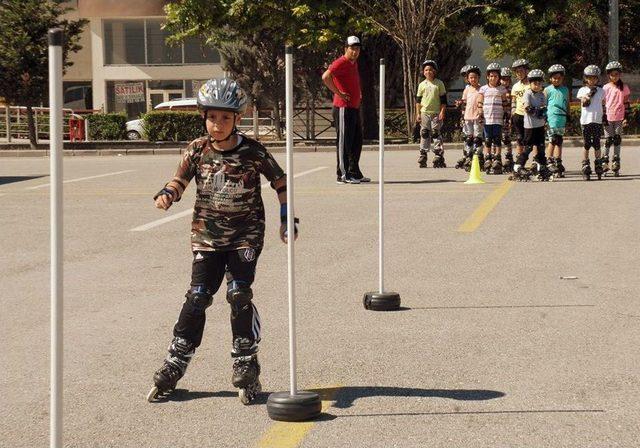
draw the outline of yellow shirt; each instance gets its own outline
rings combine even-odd
[[[517,81],[514,85],[511,91],[511,95],[513,99],[515,99],[516,103],[515,114],[525,116],[525,106],[523,100],[524,92],[530,88],[529,83],[525,84],[521,81]]]
[[[421,114],[435,114],[439,113],[441,105],[440,96],[445,95],[446,91],[444,84],[441,80],[435,79],[432,81],[425,79],[418,86],[417,96],[421,98]]]

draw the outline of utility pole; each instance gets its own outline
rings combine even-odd
[[[619,58],[619,0],[609,0],[609,20],[608,24],[609,28],[609,38],[608,53],[609,61],[618,60]]]

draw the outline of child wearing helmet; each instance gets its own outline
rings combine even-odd
[[[554,64],[548,69],[548,73],[551,84],[545,88],[544,92],[547,99],[547,118],[548,122],[547,139],[548,141],[547,154],[549,168],[553,175],[559,177],[564,177],[565,168],[562,164],[562,150],[563,138],[567,121],[569,114],[569,91],[567,87],[562,85],[565,73],[565,68],[559,64]]]
[[[603,165],[603,161],[601,157],[601,143],[603,116],[604,111],[603,107],[605,99],[603,89],[597,85],[601,73],[599,67],[595,65],[588,65],[583,72],[585,85],[578,90],[577,98],[581,100],[581,113],[580,122],[582,129],[584,143],[583,160],[581,169],[584,180],[590,180],[590,176],[592,172],[590,165],[589,154],[590,147],[594,149],[594,168],[599,180],[604,172]]]
[[[512,63],[512,71],[515,73],[518,80],[511,89],[511,99],[512,103],[511,107],[512,129],[516,133],[517,141],[517,155],[521,154],[523,150],[524,132],[524,120],[525,112],[523,98],[525,91],[529,89],[529,81],[527,77],[529,69],[529,62],[525,59],[518,59]]]
[[[524,151],[519,155],[514,168],[514,174],[511,180],[528,180],[532,173],[537,173],[538,180],[547,181],[550,177],[550,173],[546,165],[545,146],[545,129],[546,99],[543,89],[544,71],[535,68],[528,73],[530,88],[525,91],[522,101],[525,109],[524,124]],[[534,147],[537,149],[535,158],[537,163],[531,165],[534,167],[529,173],[525,168],[525,164]]]
[[[437,63],[427,58],[422,64],[423,74],[425,78],[418,86],[416,97],[416,121],[420,123],[420,152],[418,162],[420,168],[427,168],[427,155],[431,148],[431,143],[434,143],[433,153],[434,151],[433,167],[436,168],[446,167],[442,142],[442,138],[440,132],[445,115],[446,103],[446,90],[443,82],[435,77],[438,69]]]
[[[513,158],[512,145],[511,107],[505,107],[502,131],[502,139],[505,152],[505,156],[503,168],[504,173],[508,173],[512,171],[514,162]],[[500,84],[507,90],[507,98],[509,105],[511,104],[512,74],[510,67],[502,67],[500,75]]]
[[[468,79],[469,83],[463,91],[462,100],[465,108],[464,110],[465,130],[467,151],[467,155],[463,165],[466,171],[470,171],[473,154],[477,154],[480,160],[480,167],[484,165],[482,150],[482,124],[480,112],[478,105],[478,98],[480,87],[479,81],[480,79],[480,69],[476,66],[471,66],[468,71]]]
[[[197,103],[203,119],[206,135],[191,142],[182,157],[174,176],[154,197],[156,207],[166,210],[179,201],[191,180],[196,182],[196,196],[191,231],[191,244],[193,253],[191,283],[177,321],[173,329],[173,337],[164,363],[154,375],[154,387],[147,397],[150,401],[173,391],[201,342],[206,319],[205,312],[226,275],[226,297],[231,309],[232,349],[231,354],[234,359],[232,381],[233,385],[239,388],[241,401],[247,405],[260,390],[259,374],[260,368],[257,358],[258,346],[261,339],[260,318],[254,302],[251,286],[254,280],[257,261],[264,245],[265,213],[261,193],[261,175],[265,176],[277,194],[280,204],[280,239],[286,243],[286,175],[270,153],[257,141],[238,134],[236,126],[246,109],[247,99],[245,92],[234,80],[227,78],[209,79],[200,89],[197,96]]]
[[[612,61],[607,64],[606,70],[609,80],[609,82],[603,86],[606,108],[606,122],[604,126],[605,148],[605,152],[603,160],[603,169],[606,173],[609,169],[609,159],[611,145],[614,149],[613,158],[611,168],[615,176],[619,176],[620,164],[620,153],[623,127],[626,125],[625,115],[630,114],[630,90],[627,84],[623,83],[621,78],[622,66],[618,61]]]
[[[504,112],[508,105],[507,91],[500,83],[500,77],[501,69],[498,63],[492,63],[487,66],[486,70],[487,84],[482,86],[479,91],[478,100],[478,107],[480,108],[484,125],[483,129],[485,146],[484,147],[484,171],[493,174],[502,174],[503,170],[501,150],[502,125],[504,118]]]
[[[456,162],[455,168],[457,169],[462,168],[464,164],[467,159],[467,155],[471,150],[467,143],[467,136],[465,132],[465,126],[464,113],[465,105],[461,97],[460,99],[455,100],[455,105],[460,114],[459,127],[462,136],[463,142],[463,157]],[[460,71],[460,77],[462,78],[465,89],[468,84],[468,71],[471,66],[469,65],[464,65]]]

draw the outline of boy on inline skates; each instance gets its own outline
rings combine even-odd
[[[549,180],[551,174],[546,165],[545,146],[545,128],[546,106],[546,99],[543,90],[544,71],[535,68],[528,73],[530,88],[526,90],[523,96],[523,103],[525,112],[524,121],[524,151],[518,155],[511,180],[526,181],[533,174],[537,174],[538,179],[544,181]],[[532,165],[531,171],[528,171],[525,167],[526,162],[534,147],[537,149],[536,160]]]
[[[427,155],[431,148],[432,141],[434,145],[433,151],[434,153],[433,168],[442,168],[446,167],[442,142],[442,138],[440,132],[445,116],[446,105],[447,101],[446,96],[446,90],[443,82],[435,77],[438,69],[437,63],[427,58],[422,64],[423,74],[426,78],[419,84],[416,97],[416,121],[420,123],[420,152],[418,163],[420,168],[427,168]]]
[[[226,297],[231,309],[232,349],[231,354],[234,359],[232,381],[233,385],[238,388],[241,401],[248,405],[261,390],[259,378],[260,370],[257,355],[261,334],[260,317],[253,301],[252,284],[254,280],[257,261],[264,243],[265,216],[261,193],[260,174],[265,175],[277,193],[281,208],[280,239],[286,243],[286,175],[274,159],[261,144],[251,139],[238,135],[236,127],[246,109],[247,99],[245,92],[234,80],[227,78],[209,79],[200,89],[197,95],[197,102],[207,134],[190,143],[173,177],[154,197],[156,207],[166,210],[181,198],[190,181],[195,180],[197,190],[191,232],[191,244],[193,253],[191,283],[174,329],[167,356],[162,366],[154,374],[155,385],[146,398],[151,401],[174,390],[179,379],[184,375],[188,365],[202,339],[206,316],[205,312],[226,275]]]
[[[605,100],[604,90],[597,85],[601,72],[599,67],[595,65],[588,65],[583,72],[585,85],[577,92],[577,98],[581,100],[581,114],[580,121],[582,128],[584,143],[583,161],[581,171],[583,175],[583,179],[588,181],[592,172],[589,157],[589,151],[593,146],[595,159],[594,162],[594,169],[599,181],[604,173],[603,162],[601,155],[601,143],[603,116],[604,109],[603,105]]]
[[[501,69],[498,63],[491,63],[486,67],[487,84],[481,87],[478,96],[478,107],[480,108],[484,124],[484,171],[488,174],[502,174],[503,170],[501,150],[502,127],[505,111],[509,106],[507,96],[507,91],[500,83],[500,77]]]
[[[551,84],[545,88],[544,92],[547,99],[547,117],[548,123],[547,138],[548,142],[547,152],[548,166],[553,176],[561,178],[564,177],[565,168],[562,164],[562,147],[566,124],[569,116],[569,92],[567,87],[562,85],[565,73],[565,68],[559,64],[554,64],[548,69],[548,73]]]

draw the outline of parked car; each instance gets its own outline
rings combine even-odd
[[[197,103],[195,98],[173,100],[161,103],[154,107],[154,110],[189,111],[197,111]],[[137,119],[126,122],[126,136],[128,140],[139,140],[144,136],[143,123],[143,119]],[[250,115],[242,118],[238,126],[240,133],[245,134],[249,136],[253,136],[253,119]],[[259,120],[259,136],[265,136],[273,132],[274,127],[270,118],[261,117]]]
[[[197,111],[197,103],[195,98],[188,98],[186,99],[180,99],[163,102],[155,106],[153,110],[191,111]],[[143,119],[136,119],[126,122],[126,136],[128,140],[139,140],[144,136],[143,123]]]

